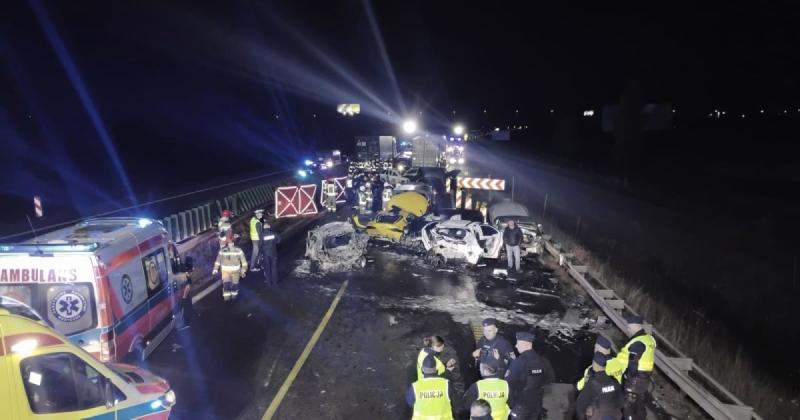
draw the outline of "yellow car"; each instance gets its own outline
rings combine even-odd
[[[166,420],[175,402],[175,395],[166,381],[138,367],[112,363],[102,363],[84,350],[41,322],[35,311],[20,311],[18,307],[5,304],[6,298],[0,296],[0,411],[4,419],[154,419]]]
[[[358,215],[353,216],[353,223],[356,228],[365,230],[370,237],[374,237],[386,239],[394,241],[400,241],[410,218],[422,217],[427,212],[429,203],[424,195],[414,192],[406,192],[395,195],[388,201],[384,210],[378,213],[372,218],[367,221],[360,219]]]

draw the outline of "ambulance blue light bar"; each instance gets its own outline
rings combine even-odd
[[[100,246],[96,243],[78,244],[44,244],[26,243],[24,244],[4,244],[0,245],[0,252],[7,253],[42,253],[65,252],[90,252],[95,250]]]

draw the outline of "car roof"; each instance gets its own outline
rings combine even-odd
[[[439,223],[437,227],[452,228],[465,228],[471,225],[480,225],[481,223],[473,221],[467,220],[446,220]]]

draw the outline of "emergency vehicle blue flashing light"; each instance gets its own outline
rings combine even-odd
[[[307,171],[301,169],[297,171],[298,176],[302,178],[304,178],[308,175]]]
[[[61,252],[87,252],[96,250],[99,246],[97,243],[79,244],[61,243],[24,243],[20,244],[6,244],[0,245],[0,252],[10,253],[19,252],[23,253],[40,252],[44,253]]]
[[[152,224],[154,222],[150,219],[145,218],[141,218],[138,220],[138,224],[140,228],[144,228]]]
[[[305,166],[311,166],[314,162],[312,160],[306,159],[304,162]]]

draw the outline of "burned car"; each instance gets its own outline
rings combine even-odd
[[[467,220],[452,220],[441,222],[432,222],[423,227],[421,234],[422,243],[429,254],[429,258],[434,265],[440,265],[453,260],[461,260],[473,265],[477,264],[481,258],[498,259],[503,244],[501,232],[491,225]]]
[[[489,207],[487,215],[490,223],[501,231],[505,229],[508,221],[513,219],[522,230],[523,234],[523,240],[520,246],[521,250],[521,255],[538,255],[542,253],[543,249],[543,241],[542,237],[541,224],[536,223],[530,216],[528,208],[521,204],[510,200],[496,203]]]
[[[365,256],[368,240],[368,236],[362,232],[356,231],[349,222],[332,222],[308,231],[305,256],[311,260],[311,272],[324,271],[344,271],[356,268],[363,268],[366,264]]]

